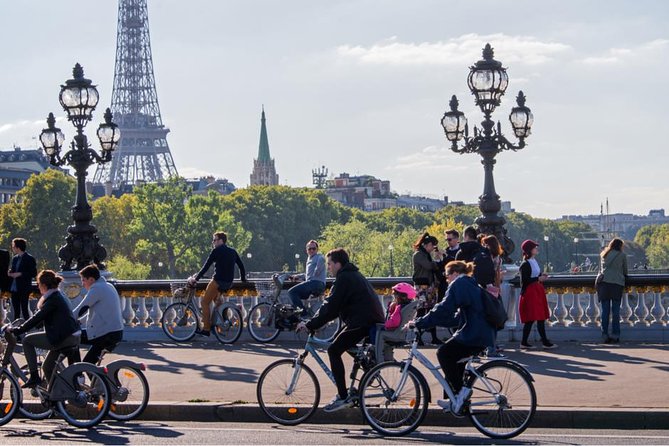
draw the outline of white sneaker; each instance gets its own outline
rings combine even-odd
[[[353,406],[353,402],[351,398],[347,397],[346,399],[341,399],[338,395],[333,398],[334,399],[323,408],[324,412],[328,413],[337,411],[345,408],[349,408]]]
[[[452,413],[456,414],[460,414],[461,411],[466,401],[468,400],[472,393],[472,389],[467,387],[463,387],[458,393],[455,397],[455,401],[451,402],[451,409]]]
[[[439,407],[447,411],[450,411],[451,409],[451,403],[449,399],[438,399],[436,402]]]

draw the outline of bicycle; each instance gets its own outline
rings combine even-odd
[[[0,426],[10,422],[14,417],[21,406],[22,399],[22,395],[19,383],[8,368],[10,355],[7,354],[6,343],[2,342],[0,345],[0,353],[3,353],[2,362],[0,369]],[[4,338],[6,333],[7,324],[0,329],[0,337]]]
[[[334,378],[331,371],[317,352],[316,348],[325,348],[329,347],[329,342],[318,340],[310,332],[303,352],[294,358],[278,360],[269,365],[260,375],[257,386],[257,398],[262,411],[271,419],[283,425],[297,425],[309,419],[317,410],[320,400],[320,385],[317,378],[311,368],[303,362],[310,353],[334,385]],[[350,377],[349,396],[353,398],[354,405],[358,405],[358,393],[356,385],[360,383],[366,374],[374,364],[373,353],[373,345],[363,343],[347,351],[354,359]],[[363,369],[363,376],[358,381],[357,374]]]
[[[72,426],[83,428],[90,428],[100,423],[108,413],[111,405],[111,393],[106,376],[107,369],[86,363],[75,363],[65,368],[54,367],[54,371],[47,385],[24,389],[18,407],[22,414],[32,419],[43,419],[51,416],[55,412],[59,414]],[[10,332],[6,332],[6,325],[2,330],[6,343],[2,364],[6,364],[18,383],[27,383],[26,367],[20,367],[14,358],[13,353],[16,346],[16,337]],[[67,347],[59,350],[57,364],[70,355],[75,347]]]
[[[252,307],[249,312],[247,324],[250,335],[258,342],[265,343],[273,341],[283,330],[294,331],[300,320],[301,312],[290,304],[280,303],[280,295],[285,281],[291,274],[284,273],[282,274],[274,274],[268,288],[271,293],[268,301],[259,303]],[[341,321],[337,318],[316,331],[315,338],[320,341],[330,342],[341,328]],[[316,313],[321,303],[317,296],[312,295],[309,299],[310,303],[306,311],[312,315]],[[259,283],[255,286],[259,288],[265,286]]]
[[[499,439],[507,439],[517,436],[530,425],[536,410],[536,395],[531,374],[521,364],[505,359],[495,359],[481,364],[479,356],[465,357],[464,387],[472,391],[463,408],[456,416],[468,416],[475,428],[488,437]],[[439,365],[435,365],[419,351],[415,336],[408,358],[401,362],[387,362],[379,364],[367,373],[360,386],[360,404],[365,421],[379,433],[391,436],[400,436],[410,433],[421,424],[427,413],[428,402],[431,398],[430,389],[425,378],[412,364],[414,357],[433,374],[451,401],[455,401],[454,392],[442,374]]]
[[[195,285],[185,284],[172,284],[172,290],[174,298],[182,301],[173,303],[167,307],[161,319],[161,326],[164,333],[171,339],[177,342],[185,342],[191,340],[195,335],[196,329],[200,326],[201,312],[195,300]],[[231,344],[237,341],[241,335],[243,327],[243,317],[238,305],[222,301],[223,296],[219,295],[211,315],[213,332],[218,341],[224,344]]]

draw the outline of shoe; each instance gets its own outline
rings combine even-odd
[[[422,339],[420,338],[419,337],[417,345],[419,346],[423,346],[425,345]]]
[[[435,338],[431,340],[430,344],[433,345],[443,345],[444,343],[444,342],[436,338]]]
[[[41,384],[42,384],[42,379],[35,373],[36,374],[31,374],[31,376],[28,381],[27,381],[20,387],[25,389],[28,388],[34,388]]]
[[[323,408],[324,412],[328,413],[337,411],[345,408],[349,408],[353,406],[353,400],[349,397],[342,399],[338,397],[340,396],[335,396],[332,401]]]
[[[547,341],[543,343],[543,348],[546,349],[553,349],[558,348],[558,345],[550,342],[551,341]]]
[[[521,343],[520,345],[520,349],[534,349],[535,347],[533,345],[525,343]]]
[[[451,403],[449,399],[438,399],[437,401],[437,405],[444,410],[450,412],[451,408]]]
[[[465,403],[470,397],[472,393],[472,389],[467,387],[463,387],[458,393],[455,397],[455,401],[451,402],[451,412],[454,414],[459,415]]]
[[[494,352],[488,352],[486,353],[486,357],[490,359],[491,358],[505,358],[506,356],[500,352],[496,351],[492,351]]]
[[[611,337],[610,339],[609,337],[609,343],[614,344],[618,344],[620,342],[619,339],[620,338],[615,338]]]
[[[195,334],[201,336],[209,337],[210,335],[210,330],[204,330],[196,329]]]

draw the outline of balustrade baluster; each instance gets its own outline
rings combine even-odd
[[[142,327],[148,327],[149,324],[147,322],[149,315],[148,309],[146,307],[146,296],[138,297],[138,309],[137,313],[138,325]]]
[[[0,324],[4,325],[4,324],[8,322],[9,321],[6,321],[8,314],[7,307],[8,309],[8,299],[3,299],[0,303]]]
[[[135,327],[134,321],[135,317],[135,313],[132,307],[132,297],[124,297],[125,303],[125,307],[122,313],[123,318],[126,326]]]
[[[597,304],[597,300],[596,293],[588,292],[588,305],[585,311],[587,319],[586,325],[590,327],[599,327],[600,310]]]
[[[649,326],[649,323],[647,319],[649,315],[649,310],[645,302],[645,294],[643,289],[639,290],[636,286],[634,289],[637,295],[637,304],[634,313],[637,318],[637,324],[645,326]]]
[[[152,300],[152,305],[150,310],[149,315],[152,321],[152,325],[157,326],[161,326],[162,311],[160,307],[160,296],[155,296],[151,298]]]
[[[653,318],[652,325],[657,326],[663,326],[666,324],[663,320],[664,316],[665,316],[666,312],[662,304],[662,296],[661,292],[653,292],[653,305],[651,309],[651,314]]]
[[[569,311],[572,321],[571,325],[578,326],[584,326],[583,321],[584,311],[581,304],[580,299],[580,290],[575,290],[572,294],[573,296],[572,305]]]
[[[563,326],[569,326],[569,321],[566,319],[568,315],[568,311],[565,305],[564,300],[564,290],[557,290],[557,302],[553,314],[557,320],[555,324]]]
[[[630,320],[633,313],[632,309],[629,303],[629,297],[627,291],[628,290],[624,290],[623,295],[621,309],[620,311],[621,325],[625,324],[630,326],[634,326],[634,321]]]

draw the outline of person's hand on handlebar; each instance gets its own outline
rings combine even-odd
[[[308,329],[306,326],[306,322],[302,321],[297,324],[296,329],[295,329],[298,333],[303,331],[307,331]]]
[[[188,285],[190,286],[194,286],[197,284],[197,280],[196,276],[190,276],[187,280]]]
[[[405,330],[413,330],[415,327],[415,320],[410,320],[410,321],[406,323],[406,325],[402,328]]]

